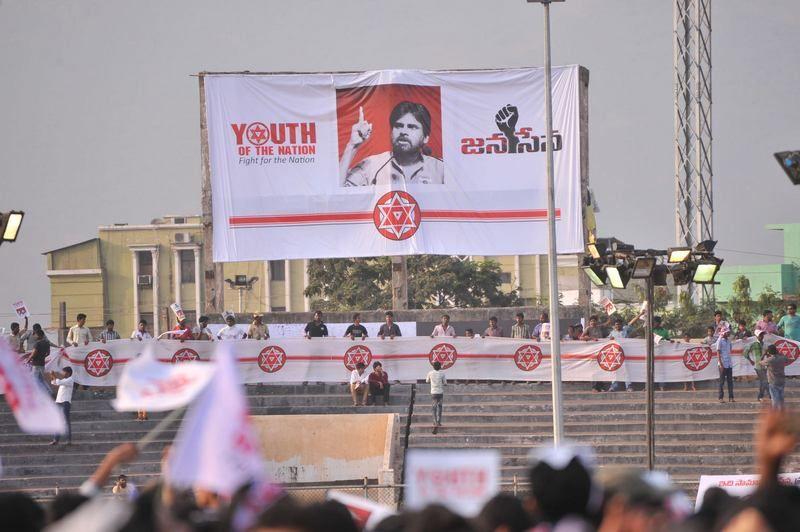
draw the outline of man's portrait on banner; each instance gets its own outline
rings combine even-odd
[[[442,160],[441,107],[439,87],[390,84],[337,90],[337,115],[339,139],[340,186],[379,186],[393,188],[404,188],[409,184],[444,184],[444,165]]]

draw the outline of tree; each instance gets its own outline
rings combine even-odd
[[[500,290],[502,282],[500,265],[496,261],[488,260],[479,261],[461,260],[455,257],[432,255],[422,255],[408,258],[409,282],[409,308],[442,308],[463,307],[512,306],[520,303],[516,291],[505,293]]]
[[[749,279],[745,275],[741,275],[734,280],[732,287],[732,294],[727,304],[728,310],[733,320],[744,320],[749,323],[753,318],[755,313],[754,304],[751,296]]]
[[[312,299],[312,308],[329,311],[343,311],[357,309],[371,309],[390,308],[392,299],[390,282],[391,278],[391,263],[389,257],[379,257],[375,258],[339,259],[320,259],[309,261],[308,274],[309,282],[304,294]]]
[[[497,306],[512,306],[520,303],[516,291],[505,293],[500,289],[502,282],[500,265],[496,261],[486,260],[482,261],[460,260],[455,257],[429,255],[413,256],[408,258],[409,286],[409,308],[441,308]],[[353,259],[323,259],[310,261],[308,273],[309,283],[304,295],[312,298],[312,307],[330,311],[391,308],[391,263],[388,257]]]
[[[772,289],[771,285],[766,285],[763,290],[759,295],[757,301],[757,312],[760,313],[766,310],[773,310],[777,315],[783,304],[783,300],[781,296]]]

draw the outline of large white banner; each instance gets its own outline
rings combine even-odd
[[[213,204],[214,260],[222,262],[273,259],[320,258],[420,254],[538,254],[547,252],[545,150],[553,149],[555,169],[555,197],[559,253],[583,252],[583,238],[580,175],[579,66],[553,68],[554,136],[548,141],[545,133],[543,69],[444,72],[404,70],[375,71],[351,74],[208,75],[204,77]]]
[[[363,341],[346,338],[277,338],[264,341],[248,340],[229,341],[236,356],[243,381],[247,383],[316,382],[345,382],[357,362],[369,365],[380,360],[391,381],[415,382],[425,377],[434,361],[440,361],[449,379],[543,381],[551,380],[550,343],[502,338],[451,338],[403,337],[392,340],[373,338]],[[164,340],[143,342],[118,339],[104,344],[98,343],[66,349],[59,364],[73,366],[75,381],[81,384],[106,386],[117,385],[124,367],[151,343],[158,361],[169,363],[212,359],[217,342]],[[608,340],[587,342],[579,341],[561,342],[562,378],[566,381],[621,381],[644,382],[646,373],[646,344],[644,339],[626,339],[618,341]],[[701,344],[663,341],[656,346],[655,382],[684,382],[719,379],[717,356],[710,347]],[[771,336],[768,341],[775,344],[791,361],[786,370],[787,375],[800,375],[800,363],[795,363],[800,349],[795,341]],[[751,340],[733,342],[734,376],[755,375],[753,368],[743,357],[743,349]]]

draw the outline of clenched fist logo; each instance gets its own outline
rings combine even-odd
[[[516,135],[516,126],[519,116],[519,112],[517,107],[509,104],[500,109],[495,116],[496,125],[505,136],[508,141],[508,153],[516,153],[519,140]]]
[[[351,132],[350,143],[354,148],[359,146],[369,138],[372,132],[372,124],[366,121],[364,116],[363,107],[359,105],[359,115],[358,122],[353,125]]]

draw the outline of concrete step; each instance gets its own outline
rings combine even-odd
[[[60,464],[33,464],[15,465],[3,463],[3,481],[0,481],[0,486],[8,479],[22,477],[31,479],[36,478],[46,478],[55,474],[62,476],[83,476],[86,480],[94,471],[97,464],[73,464],[66,461]],[[139,460],[120,468],[119,473],[130,474],[150,474],[155,475],[160,474],[161,468],[160,460],[152,461],[144,461]]]
[[[84,475],[60,475],[57,471],[53,471],[50,476],[34,477],[12,477],[4,478],[0,486],[0,492],[4,492],[35,489],[44,490],[50,490],[54,491],[57,486],[60,489],[77,490],[87,477]],[[148,473],[133,473],[129,475],[129,480],[139,487],[143,486],[152,480],[158,478],[158,474]],[[110,479],[103,491],[109,493],[113,483]],[[127,475],[123,469],[120,470]]]

